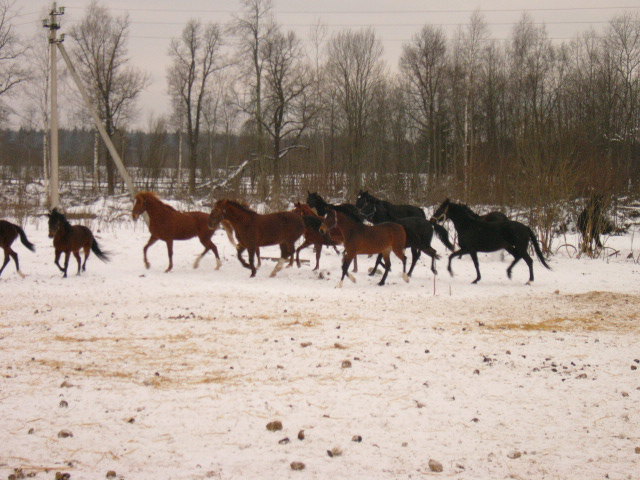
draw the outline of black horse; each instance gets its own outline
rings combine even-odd
[[[318,215],[325,217],[331,207],[337,206],[359,219],[364,221],[364,218],[356,206],[348,203],[344,203],[337,205],[333,205],[327,202],[316,192],[308,192],[306,203],[317,212]]]
[[[582,238],[581,250],[584,252],[593,252],[595,249],[593,245],[598,248],[602,248],[603,246],[600,239],[600,235],[605,234],[611,234],[614,230],[614,224],[604,215],[604,197],[600,194],[596,194],[590,198],[585,208],[579,215],[577,221],[577,227],[581,234]]]
[[[465,205],[452,202],[447,198],[435,211],[430,221],[435,222],[443,221],[448,218],[452,220],[458,235],[459,250],[451,254],[449,258],[448,269],[452,276],[451,262],[454,257],[460,257],[465,254],[469,254],[473,261],[478,276],[472,283],[477,283],[481,278],[477,256],[477,252],[491,252],[504,249],[514,256],[514,260],[507,270],[507,275],[511,279],[511,270],[520,259],[524,259],[529,268],[529,282],[534,281],[533,261],[528,252],[528,245],[531,240],[539,261],[548,269],[550,269],[545,260],[536,237],[532,230],[527,226],[519,222],[510,220],[495,222],[488,222],[481,219]]]
[[[356,206],[360,211],[365,210],[371,205],[375,207],[373,217],[368,219],[373,223],[379,223],[383,221],[394,221],[402,218],[413,217],[427,218],[424,212],[420,207],[402,204],[396,205],[384,200],[379,199],[368,193],[368,191],[360,191],[356,201]]]
[[[35,251],[35,247],[27,238],[25,233],[21,227],[19,226],[4,220],[0,220],[0,246],[4,251],[4,261],[2,266],[0,269],[0,275],[10,260],[10,258],[13,258],[16,268],[17,273],[21,276],[24,277],[19,267],[18,254],[10,247],[19,235],[22,244],[31,251]]]
[[[434,230],[443,244],[450,250],[454,251],[454,246],[450,243],[447,230],[437,223],[432,223],[424,218],[415,216],[397,219],[392,219],[388,214],[386,210],[382,206],[382,213],[377,212],[378,208],[372,203],[367,203],[362,210],[364,216],[375,224],[390,221],[397,223],[403,226],[406,232],[406,247],[410,248],[412,253],[412,262],[407,275],[411,276],[414,268],[423,251],[432,258],[431,265],[431,271],[436,275],[435,260],[441,258],[431,246]],[[378,254],[378,257],[370,275],[375,275],[377,271],[377,267],[382,263],[382,256]]]

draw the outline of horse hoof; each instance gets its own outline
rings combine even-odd
[[[354,283],[356,283],[356,279],[352,274],[348,274],[348,278]]]
[[[219,270],[221,268],[222,264],[223,263],[219,260],[221,259],[217,259],[216,258],[217,262],[215,270]]]
[[[18,274],[22,277],[20,278],[24,278],[27,276],[21,272],[18,272]]]
[[[343,283],[342,279],[336,286],[336,288],[342,288],[343,284]]]
[[[150,269],[150,265],[149,263],[145,263],[145,267],[146,269]]]
[[[404,272],[402,277],[403,279],[406,283],[409,283],[410,279],[410,277],[405,273]]]

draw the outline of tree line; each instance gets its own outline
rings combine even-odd
[[[342,197],[350,197],[364,186],[390,199],[431,203],[448,195],[463,201],[543,208],[592,193],[637,195],[640,177],[640,15],[627,13],[611,18],[603,29],[583,31],[570,41],[556,42],[524,12],[506,40],[493,40],[481,12],[477,12],[450,38],[439,27],[426,24],[404,44],[396,69],[385,63],[381,38],[373,28],[343,29],[332,35],[319,23],[305,40],[279,24],[270,0],[241,0],[242,8],[226,26],[193,18],[170,43],[166,79],[172,110],[166,117],[150,119],[147,132],[133,132],[129,125],[138,112],[137,99],[149,83],[149,76],[134,65],[126,50],[130,25],[129,15],[116,16],[98,1],[91,2],[81,19],[68,30],[66,42],[107,130],[128,166],[137,168],[137,183],[153,189],[164,178],[181,184],[187,193],[244,194],[276,203],[310,189]],[[12,32],[11,3],[0,0],[0,116],[6,118],[21,85],[28,87],[29,99],[23,130],[0,134],[0,161],[4,166],[46,166],[47,46],[44,41],[31,50],[23,48]],[[110,195],[119,189],[115,171],[99,141],[94,148],[92,131],[85,131],[75,139],[83,145],[62,150],[61,164],[82,166]],[[81,122],[88,117],[72,99],[68,103]]]

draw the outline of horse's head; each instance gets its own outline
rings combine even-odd
[[[139,192],[134,198],[134,205],[132,211],[132,219],[137,220],[140,215],[146,211],[147,207],[146,202],[147,204],[148,194],[145,192]]]
[[[66,219],[64,215],[59,212],[55,208],[48,214],[48,224],[49,232],[48,234],[49,238],[53,238],[58,230],[66,223]]]
[[[337,227],[337,216],[335,208],[328,208],[326,216],[322,220],[320,228],[320,232],[324,234],[329,234],[330,230]]]
[[[316,192],[308,192],[308,194],[306,202],[309,207],[313,209],[316,213],[322,216],[326,215],[326,208],[327,204],[321,196]]]
[[[356,200],[355,206],[360,210],[362,210],[366,205],[369,201],[369,196],[368,191],[366,191],[360,190]]]
[[[210,228],[217,228],[217,226],[225,217],[227,213],[228,204],[228,200],[223,199],[217,201],[212,210],[209,217],[208,224]]]
[[[436,210],[432,216],[430,220],[433,223],[442,222],[448,218],[448,213],[451,202],[447,197]]]

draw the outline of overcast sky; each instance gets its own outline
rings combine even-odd
[[[473,0],[273,0],[276,19],[285,30],[293,30],[303,39],[308,39],[311,26],[319,22],[327,26],[329,34],[340,29],[372,26],[377,30],[385,48],[385,57],[391,69],[396,68],[403,43],[407,42],[425,24],[440,25],[451,38],[460,25],[466,24],[474,9],[479,9],[490,29],[493,38],[503,39],[509,36],[514,24],[520,19],[524,11],[528,11],[534,21],[545,24],[550,37],[559,41],[572,38],[576,33],[591,28],[601,30],[612,17],[626,11],[640,14],[640,0]],[[188,20],[194,18],[207,22],[227,23],[238,9],[239,2],[235,0],[123,0],[104,0],[103,4],[116,16],[128,12],[131,24],[129,50],[132,63],[150,73],[151,83],[142,96],[140,104],[143,112],[136,123],[144,129],[150,114],[158,115],[168,112],[166,70],[169,62],[167,52],[170,40],[178,36]],[[15,20],[19,33],[32,36],[41,27],[41,20],[53,2],[40,0],[17,0],[15,6],[19,15]],[[83,15],[89,0],[60,0],[57,5],[66,7],[60,32],[64,32]]]

